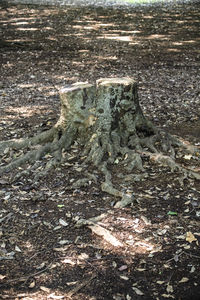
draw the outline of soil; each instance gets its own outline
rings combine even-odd
[[[91,182],[85,187],[73,191],[71,184],[84,176],[78,146],[74,145],[70,152],[71,156],[70,160],[49,173],[47,177],[34,181],[34,174],[13,181],[13,177],[19,170],[3,175],[0,182],[0,299],[80,299],[89,300],[174,299],[200,299],[200,286],[199,282],[200,262],[199,244],[200,240],[200,182],[191,178],[186,178],[182,185],[179,181],[181,174],[159,165],[144,157],[144,166],[148,176],[137,182],[128,183],[120,176],[121,170],[118,164],[111,166],[114,185],[129,191],[134,199],[133,204],[123,209],[112,208],[117,199],[101,191],[100,187],[102,176],[92,165],[87,167],[97,178],[97,183]],[[199,66],[200,57],[199,34],[200,10],[197,2],[170,6],[137,6],[126,10],[110,8],[65,8],[11,5],[0,10],[0,31],[2,35],[0,53],[0,106],[1,110],[0,131],[0,140],[30,136],[49,128],[55,123],[59,115],[59,89],[67,84],[87,80],[91,82],[102,77],[128,76],[135,77],[139,84],[140,103],[145,114],[159,127],[198,147],[200,145]],[[98,224],[106,229],[120,242],[122,246],[115,246],[100,236],[93,233],[88,226],[76,227],[76,220],[98,216],[104,212],[105,216]],[[183,154],[179,159],[182,165],[199,170],[200,166],[198,157]],[[11,159],[6,151],[2,157],[2,165]],[[15,152],[11,154],[17,157],[19,153]],[[42,160],[38,168],[44,164]]]

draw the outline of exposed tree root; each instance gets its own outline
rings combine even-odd
[[[34,137],[25,139],[18,140],[4,141],[0,143],[0,152],[5,156],[12,148],[16,151],[27,149],[27,153],[13,160],[7,164],[1,163],[0,168],[0,175],[11,171],[27,163],[31,164],[30,169],[19,171],[15,178],[35,172],[36,176],[45,176],[52,168],[68,159],[64,155],[75,142],[83,149],[82,155],[83,166],[91,163],[95,166],[104,174],[105,180],[101,185],[102,190],[121,199],[115,206],[117,208],[123,207],[133,202],[133,197],[113,187],[112,182],[112,176],[109,170],[109,165],[116,163],[122,165],[127,171],[131,175],[135,169],[145,173],[142,158],[146,156],[160,164],[169,166],[172,171],[180,171],[183,175],[182,180],[188,176],[200,179],[200,175],[191,170],[185,168],[176,162],[176,154],[177,150],[181,149],[187,153],[195,153],[199,155],[199,150],[185,144],[178,139],[157,129],[143,114],[138,99],[136,82],[130,78],[107,78],[98,80],[96,86],[86,83],[75,84],[65,88],[60,92],[61,104],[61,114],[59,120],[53,128]],[[86,172],[85,177],[73,184],[74,188],[87,185],[90,180],[96,181],[96,177],[92,174]],[[37,171],[40,162],[46,155],[51,157],[42,170]]]

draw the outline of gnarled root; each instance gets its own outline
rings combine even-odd
[[[22,168],[20,167],[29,162],[32,166],[26,170],[21,171],[15,176],[15,180],[19,178],[23,175],[29,175],[33,171],[38,168],[41,163],[40,160],[46,155],[52,156],[52,159],[46,164],[45,169],[37,174],[37,176],[43,176],[52,168],[58,163],[62,161],[62,152],[70,147],[73,142],[76,131],[71,125],[67,130],[64,131],[59,129],[59,122],[53,128],[45,132],[39,134],[34,137],[25,139],[21,139],[18,141],[14,140],[6,141],[0,143],[0,149],[3,150],[3,154],[8,153],[10,149],[17,151],[27,149],[27,153],[23,154],[17,158],[11,160],[11,162],[0,167],[0,175],[7,173],[17,168]]]
[[[199,150],[188,146],[176,138],[158,129],[143,115],[139,102],[136,82],[130,78],[105,78],[97,81],[96,85],[85,83],[74,84],[65,88],[60,92],[61,104],[61,112],[59,120],[53,128],[34,137],[28,139],[20,140],[5,141],[0,143],[0,152],[6,155],[11,148],[17,151],[24,149],[28,149],[27,153],[7,164],[2,163],[0,167],[0,175],[13,169],[21,167],[24,163],[29,163],[33,165],[15,176],[26,175],[31,172],[35,172],[37,176],[44,176],[49,170],[65,160],[63,153],[69,150],[71,145],[75,142],[83,149],[82,157],[83,159],[83,165],[91,163],[95,166],[104,174],[105,180],[101,186],[102,190],[121,199],[114,207],[122,207],[132,202],[133,197],[113,187],[112,182],[112,176],[109,170],[109,165],[116,163],[122,165],[130,175],[133,170],[144,171],[142,159],[144,155],[161,164],[168,165],[172,171],[177,170],[184,174],[184,178],[188,175],[200,180],[200,176],[193,171],[183,167],[176,162],[176,155],[177,149],[182,149],[187,153],[195,152],[199,154]],[[76,182],[73,187],[79,187],[87,184],[89,180],[95,180],[95,175],[86,172],[85,177]],[[42,160],[44,156],[51,156],[50,160],[45,164],[42,171],[37,172],[38,165],[38,161]]]

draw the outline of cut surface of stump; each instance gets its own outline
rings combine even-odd
[[[184,175],[189,174],[199,180],[199,174],[182,168],[176,161],[176,149],[182,147],[188,152],[200,151],[197,149],[190,148],[176,138],[171,136],[156,128],[144,115],[140,106],[139,101],[136,81],[132,78],[125,78],[104,78],[97,80],[96,84],[82,83],[78,83],[67,86],[60,91],[61,109],[60,116],[57,123],[49,130],[33,137],[27,139],[4,141],[0,143],[0,149],[1,153],[5,153],[12,149],[18,150],[28,148],[28,151],[23,155],[7,164],[2,163],[0,167],[0,175],[13,169],[20,167],[25,163],[31,163],[32,167],[19,173],[17,177],[37,169],[39,160],[49,153],[53,157],[46,165],[45,169],[39,175],[44,175],[53,167],[66,159],[67,155],[62,155],[67,152],[75,142],[80,146],[83,164],[92,164],[100,170],[104,175],[105,179],[100,188],[104,191],[121,198],[121,200],[117,202],[116,207],[122,207],[132,202],[132,197],[113,187],[112,182],[112,176],[109,166],[114,163],[119,162],[130,174],[136,170],[144,172],[142,157],[146,156],[168,166],[173,170],[180,170]],[[75,187],[86,184],[88,180],[95,179],[94,175],[90,174],[78,182]]]

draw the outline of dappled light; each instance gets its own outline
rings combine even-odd
[[[110,34],[106,35],[102,36],[104,37],[99,37],[99,39],[107,39],[120,41],[124,42],[128,42],[133,40],[134,39],[130,36],[117,36],[114,34]]]
[[[20,108],[9,108],[5,110],[6,115],[10,116],[10,118],[16,119],[16,115],[17,117],[19,116],[23,118],[27,118],[32,116],[36,114],[37,114],[36,112],[38,109],[38,114],[41,114],[42,111],[46,109],[46,107],[45,106],[37,105],[39,106],[34,106],[34,111],[31,105],[30,107],[24,106],[26,107],[21,106]],[[2,119],[4,119],[3,117]]]
[[[116,19],[115,16],[103,16],[99,15],[97,20],[96,16],[83,16],[83,20],[76,20],[76,24],[72,24],[72,27],[63,26],[63,34],[59,37],[69,37],[78,36],[90,42],[96,38],[97,39],[118,41],[126,43],[129,42],[130,46],[134,47],[138,45],[139,48],[150,40],[154,43],[162,43],[163,51],[169,52],[170,51],[179,52],[179,48],[183,44],[175,44],[174,39],[182,30],[182,26],[186,26],[190,30],[190,22],[192,22],[191,30],[195,24],[198,24],[198,20],[187,15],[186,15],[184,20],[180,20],[180,16],[175,12],[169,15],[167,12],[162,16],[162,20],[157,20],[157,18],[147,13],[146,15],[131,13],[123,13],[127,19],[123,25],[123,29],[118,30],[118,34],[116,36],[116,27],[121,25],[120,18]],[[11,18],[4,22],[4,27],[7,22],[10,26],[14,26],[16,31],[21,31],[28,34],[40,30],[37,26],[39,21],[34,9],[29,11],[29,16],[22,17],[23,9],[19,15],[19,18]],[[177,30],[171,32],[161,33],[165,31],[165,26],[163,22],[174,24]],[[50,34],[55,34],[56,27],[51,25],[51,27],[47,20],[47,26],[42,27],[44,32],[49,31]],[[51,14],[47,9],[40,9],[40,17],[47,17]],[[142,22],[139,26],[134,23],[139,21],[140,16],[144,20],[149,23],[147,28],[143,28],[144,22]],[[55,38],[55,35],[46,37],[44,39],[60,42],[59,38]],[[23,36],[23,39],[16,39],[12,42],[20,41],[22,43],[24,42],[22,41],[31,42],[30,36],[27,36],[27,41]],[[108,19],[113,17],[113,22],[101,22],[101,19]],[[155,33],[146,34],[151,27],[154,28]],[[58,12],[52,9],[51,16],[59,14]],[[184,35],[184,40],[182,42],[187,42],[187,35]],[[168,42],[167,47],[162,42],[166,40]],[[97,32],[103,30],[103,34],[99,35]],[[156,25],[157,22],[161,22],[161,27]],[[71,32],[71,28],[75,31],[79,30],[80,32]],[[88,36],[91,32],[95,36]],[[11,39],[5,39],[10,43]],[[194,39],[193,43],[199,41]],[[170,43],[174,48],[169,47]],[[70,33],[65,32],[70,29]],[[34,44],[34,35],[32,41]],[[191,32],[187,33],[191,36]],[[63,47],[63,40],[61,45]]]
[[[126,206],[117,208],[119,197],[102,190],[103,174],[90,163],[82,164],[89,156],[76,140],[69,149],[61,149],[62,161],[51,165],[55,152],[47,151],[39,161],[39,155],[33,165],[27,161],[21,166],[0,176],[0,299],[44,300],[48,299],[79,300],[179,299],[188,300],[199,295],[199,253],[200,231],[199,223],[200,211],[199,198],[200,192],[199,175],[200,169],[199,156],[200,142],[199,67],[200,55],[199,46],[200,42],[199,33],[200,13],[198,3],[189,4],[135,6],[127,9],[95,7],[60,7],[24,5],[9,5],[7,9],[0,9],[0,141],[15,140],[19,141],[49,132],[59,119],[60,107],[60,90],[79,82],[93,84],[100,78],[133,77],[138,83],[139,101],[144,114],[159,130],[178,139],[186,146],[184,150],[174,149],[174,154],[180,166],[196,174],[197,178],[181,173],[179,169],[171,168],[159,155],[161,143],[155,141],[158,152],[148,151],[143,146],[142,154],[138,146],[144,172],[136,168],[131,172],[127,153],[119,155],[121,145],[117,148],[115,161],[106,164],[112,176],[113,187],[131,199]],[[10,163],[27,154],[32,146],[28,142],[25,149],[6,147],[0,154],[0,169]],[[143,137],[144,145],[149,135],[139,123],[135,128],[138,138]],[[47,144],[59,142],[61,131]],[[103,156],[104,162],[112,156],[108,150]],[[40,149],[40,144],[33,144],[33,151]],[[50,165],[49,171],[44,175],[43,170]],[[94,122],[91,109],[91,118],[86,121]],[[194,148],[198,152],[188,152]]]
[[[22,31],[36,31],[40,29],[36,28],[21,28],[19,27],[15,30]]]

